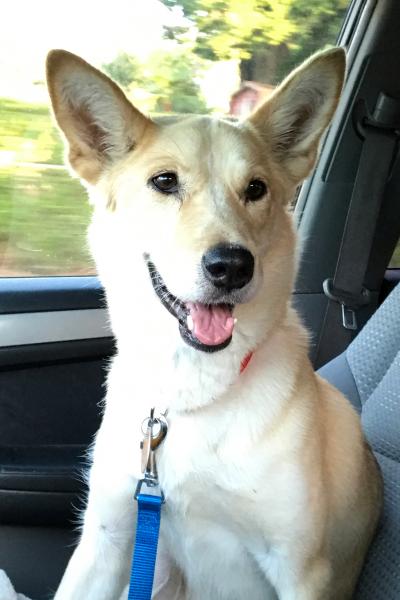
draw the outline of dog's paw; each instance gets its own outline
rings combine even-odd
[[[3,600],[17,600],[18,598],[16,593],[9,579],[4,571],[0,569],[0,598]]]
[[[120,600],[127,600],[128,596],[129,588],[129,584],[124,590],[122,594],[119,599]]]
[[[9,579],[4,571],[0,569],[0,600],[29,600],[25,595],[16,593]]]

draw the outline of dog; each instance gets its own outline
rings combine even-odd
[[[296,233],[288,205],[299,185],[314,167],[321,138],[333,115],[341,93],[345,70],[345,53],[338,47],[314,55],[286,78],[273,94],[244,121],[192,115],[149,118],[131,104],[116,83],[77,56],[62,50],[51,51],[47,60],[47,81],[55,118],[65,138],[70,166],[87,187],[94,210],[89,232],[89,242],[106,295],[118,349],[109,371],[103,420],[93,445],[88,497],[81,537],[54,599],[59,600],[116,600],[127,596],[135,524],[135,487],[141,476],[141,426],[153,405],[166,413],[169,430],[156,455],[160,483],[166,500],[162,513],[157,574],[153,597],[162,600],[267,600],[350,600],[381,512],[382,486],[379,470],[361,430],[359,417],[344,396],[315,373],[308,359],[308,337],[290,301],[298,257]]]

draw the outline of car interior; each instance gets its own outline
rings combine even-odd
[[[383,472],[385,494],[384,509],[377,535],[370,549],[355,595],[356,600],[394,600],[400,597],[400,288],[400,156],[399,152],[400,124],[400,5],[398,0],[353,0],[349,5],[337,43],[347,49],[348,69],[343,94],[332,124],[323,142],[317,168],[299,191],[294,208],[302,249],[293,301],[310,333],[310,355],[315,368],[346,395],[360,414],[365,433]],[[52,597],[79,535],[79,512],[85,504],[85,470],[88,448],[99,425],[108,362],[115,349],[102,287],[95,275],[21,277],[0,276],[0,568],[5,570],[18,591],[38,600]]]

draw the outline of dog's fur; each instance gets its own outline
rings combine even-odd
[[[155,596],[161,600],[173,598],[196,600],[264,600],[277,597],[283,600],[350,599],[381,510],[381,483],[377,466],[363,436],[357,414],[339,392],[315,374],[307,356],[307,337],[289,301],[296,268],[296,235],[287,205],[300,182],[307,176],[315,163],[319,141],[335,110],[340,95],[345,65],[344,51],[333,49],[316,55],[291,74],[248,120],[238,123],[206,116],[173,117],[152,121],[134,108],[114,82],[79,58],[65,51],[52,51],[48,58],[48,84],[56,119],[66,138],[70,164],[88,187],[94,210],[89,239],[106,292],[118,349],[109,374],[104,417],[94,445],[89,495],[81,539],[56,595],[56,600],[114,600],[125,597],[134,535],[135,507],[133,496],[140,469],[141,424],[152,406],[168,408],[169,434],[157,453],[160,481],[166,497],[161,526],[160,561]],[[243,245],[256,259],[252,281],[231,295],[237,323],[229,346],[210,355],[187,345],[180,336],[176,319],[164,308],[153,289],[144,256],[150,257],[171,293],[185,301],[209,302],[215,295],[201,269],[202,255],[221,241]],[[152,177],[167,170],[177,173],[182,186],[177,194],[163,195],[150,184]],[[268,183],[268,193],[256,202],[245,201],[244,190],[254,177]],[[254,354],[246,370],[240,376],[240,362],[251,350]]]

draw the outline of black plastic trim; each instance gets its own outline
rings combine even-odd
[[[42,492],[20,491],[0,490],[0,525],[7,525],[52,526],[64,526],[72,521],[77,521],[77,518],[83,507],[84,503],[84,495],[77,493],[55,492]]]
[[[8,524],[63,525],[75,516],[85,496],[86,487],[84,481],[83,472],[88,466],[88,462],[85,458],[87,447],[83,445],[72,445],[5,448],[0,448],[2,464],[0,471],[0,524]]]
[[[94,277],[52,277],[0,278],[0,314],[53,311],[83,309],[97,309],[106,307],[104,292],[98,278]]]
[[[87,446],[80,444],[71,444],[67,445],[4,447],[0,447],[1,462],[0,473],[0,490],[39,492],[56,492],[75,493],[81,491],[83,484],[83,471],[88,467],[87,452]]]
[[[71,469],[63,468],[56,472],[50,468],[39,470],[35,467],[24,472],[14,471],[8,468],[4,468],[0,474],[0,491],[6,491],[51,492],[73,493],[81,491],[83,484],[79,481],[78,467],[71,467]]]
[[[22,367],[54,364],[62,362],[79,362],[101,358],[110,357],[115,353],[116,349],[114,338],[109,337],[78,340],[54,342],[48,343],[0,347],[0,371],[6,367]]]

